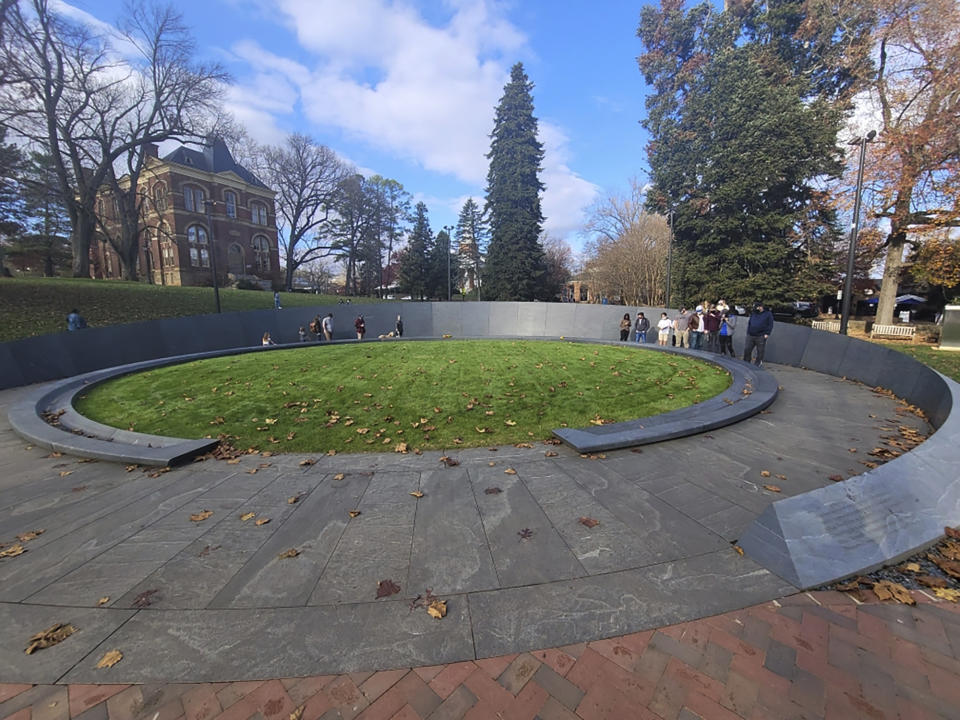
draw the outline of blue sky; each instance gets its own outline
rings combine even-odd
[[[642,51],[635,34],[642,3],[619,0],[585,1],[391,0],[173,0],[196,36],[202,57],[222,63],[235,79],[225,104],[258,142],[279,143],[287,132],[300,131],[329,146],[364,171],[394,178],[429,208],[433,231],[454,222],[466,197],[482,199],[493,112],[514,61],[522,61],[534,85],[534,101],[546,154],[542,179],[547,186],[543,201],[547,231],[579,248],[584,240],[579,234],[590,204],[607,193],[625,190],[631,177],[645,178],[645,133],[641,127],[645,87],[634,58]],[[107,23],[116,22],[117,0],[72,0],[68,7]]]

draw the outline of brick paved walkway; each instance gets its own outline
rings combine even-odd
[[[449,665],[398,670],[235,683],[163,685],[0,685],[0,720],[140,720],[314,720],[318,718],[405,720],[471,718],[565,720],[602,718],[651,720],[831,718],[880,720],[960,717],[960,606],[915,591],[916,607],[876,602],[860,604],[840,592],[802,594],[715,617],[591,643]]]

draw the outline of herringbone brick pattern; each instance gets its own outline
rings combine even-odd
[[[707,619],[591,643],[442,666],[251,682],[129,686],[103,685],[40,686],[0,684],[0,719],[23,720],[308,720],[335,718],[343,720],[452,720],[456,719],[551,720],[599,719],[678,720],[867,719],[872,720],[960,718],[960,607],[916,592],[917,606],[857,602],[843,593],[808,593]]]

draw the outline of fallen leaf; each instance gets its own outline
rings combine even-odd
[[[271,522],[270,518],[261,517],[255,521],[255,525],[258,526],[262,526]]]
[[[313,465],[317,462],[315,461],[317,460],[310,458],[303,460],[299,462],[299,466],[308,466]]]
[[[512,468],[508,468],[504,470],[504,473],[510,475],[516,475],[517,473],[518,472],[514,469]]]
[[[108,596],[104,596],[99,599],[97,603],[98,606],[103,606],[110,602],[110,597]]]
[[[947,537],[956,539],[960,539],[960,530],[948,526],[944,528],[944,532]]]
[[[20,555],[27,551],[19,544],[15,544],[1,551],[0,552],[0,558],[4,558],[15,557]]]
[[[788,478],[784,475],[782,474],[778,474],[774,476],[781,481],[786,481],[787,479]]]
[[[63,470],[65,471],[60,471],[59,476],[62,478],[70,475],[74,471],[70,470]]]
[[[413,491],[408,494],[418,499],[424,497],[424,493],[421,491]]]
[[[134,598],[133,605],[139,608],[144,608],[150,606],[153,601],[153,596],[160,592],[158,589],[149,589],[140,593]]]
[[[846,592],[859,591],[860,587],[860,582],[856,579],[844,583],[836,584],[835,589],[841,592]]]
[[[528,528],[524,528],[516,533],[520,536],[521,540],[525,540],[530,538],[534,535],[534,531]]]
[[[305,705],[301,704],[290,713],[288,720],[301,720],[303,713],[304,713]]]
[[[207,519],[213,515],[213,511],[205,509],[199,512],[190,515],[190,520],[194,522],[199,522],[203,521]]]
[[[252,511],[239,515],[239,519],[244,522],[251,519],[256,516],[256,513]]]
[[[947,600],[955,603],[960,601],[960,590],[949,588],[937,588],[932,591],[936,597]]]
[[[291,504],[295,504],[299,502],[302,496],[302,494],[298,494],[290,497],[287,499],[287,503],[293,505]]]
[[[917,563],[907,563],[902,566],[903,571],[917,573],[921,571],[921,566]]]
[[[345,475],[344,473],[338,473],[333,476],[333,480],[335,481],[339,481],[344,479]]]
[[[442,619],[447,613],[446,601],[440,600],[434,600],[427,606],[427,613],[436,619]]]
[[[592,528],[600,524],[601,522],[591,517],[583,516],[579,518],[578,522],[588,528]]]
[[[761,477],[762,477],[766,478],[771,476],[771,475],[770,471],[766,470],[762,470],[760,473]]]
[[[950,586],[947,580],[943,578],[929,575],[918,575],[915,579],[919,583],[932,588],[945,588]]]
[[[530,443],[524,442],[519,443],[515,444],[515,447],[521,449],[532,449],[533,445]]]
[[[27,542],[43,534],[45,531],[44,529],[40,529],[16,535],[17,539],[23,542]]]
[[[136,470],[139,466],[135,464],[131,464],[126,466],[126,472],[131,472]]]
[[[504,424],[511,427],[516,425],[517,424],[516,421],[510,420],[505,420]]]
[[[408,447],[406,442],[399,442],[394,448],[394,452],[404,454],[408,453]]]
[[[446,456],[442,456],[439,460],[439,462],[444,463],[448,467],[452,467],[457,466],[460,464],[458,460],[454,458]]]
[[[836,474],[835,475],[831,475],[828,479],[834,482],[840,482],[844,481],[844,477],[842,475]]]
[[[738,545],[734,545],[733,547],[736,552],[743,557],[744,553],[743,548]]]
[[[771,492],[777,493],[781,493],[781,488],[775,485],[764,485],[763,488]]]
[[[60,623],[56,623],[48,628],[32,636],[28,642],[28,645],[24,652],[29,655],[40,649],[48,648],[61,642],[74,633],[76,629],[73,625]]]
[[[293,558],[297,557],[300,553],[299,549],[291,548],[279,554],[278,557],[280,559],[286,559]]]
[[[400,592],[401,588],[389,578],[378,582],[376,596],[377,599],[387,597]]]
[[[350,518],[355,518],[361,515],[361,511],[357,510],[352,510],[348,512]]]
[[[222,545],[210,546],[212,545],[207,545],[198,553],[198,557],[205,557],[215,550],[219,549]]]
[[[98,669],[103,669],[112,667],[118,663],[123,659],[123,655],[121,651],[115,649],[105,653],[95,666]]]
[[[502,492],[501,488],[497,487],[489,487],[484,490],[485,494],[491,495],[498,494]]]
[[[554,457],[558,456],[558,453],[554,451],[547,451],[544,453],[545,457]]]
[[[917,603],[910,592],[902,585],[888,581],[882,580],[873,584],[872,588],[874,592],[881,601],[892,599],[903,604],[913,605]]]

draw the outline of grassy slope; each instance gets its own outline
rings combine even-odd
[[[368,343],[363,345],[320,346],[214,359],[127,376],[101,386],[79,401],[78,409],[90,417],[121,427],[185,438],[229,433],[238,447],[303,452],[390,450],[405,441],[411,450],[491,445],[546,439],[557,426],[588,426],[593,420],[618,421],[660,413],[712,397],[730,384],[727,372],[695,360],[620,347],[547,342],[484,341],[444,341],[440,343]]]
[[[165,287],[141,283],[63,278],[0,278],[0,342],[66,330],[65,317],[75,306],[92,327],[170,317],[211,313],[215,311],[213,288],[185,287]],[[273,292],[220,289],[222,311],[237,311],[273,308]],[[339,298],[335,296],[314,295],[303,293],[280,293],[283,307],[335,304]],[[377,302],[368,298],[351,298],[351,302]]]
[[[914,345],[903,342],[887,341],[881,344],[909,355],[956,381],[960,382],[960,352],[950,351],[942,351],[934,347],[926,345]]]

